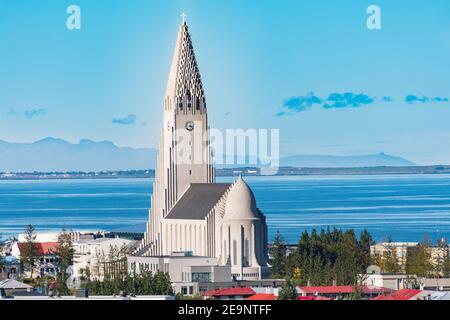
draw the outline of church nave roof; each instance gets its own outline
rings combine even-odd
[[[213,184],[192,184],[189,188],[179,200],[165,218],[166,219],[175,219],[198,220],[203,220],[207,215],[216,205],[225,193],[227,192],[231,185],[227,183],[215,183]]]

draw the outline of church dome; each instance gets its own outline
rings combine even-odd
[[[225,210],[224,219],[229,220],[251,220],[260,219],[254,195],[250,188],[244,180],[240,177],[232,186],[228,193],[225,206]]]

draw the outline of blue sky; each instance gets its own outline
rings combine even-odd
[[[162,113],[162,102],[181,12],[186,12],[207,96],[211,126],[218,128],[280,128],[281,154],[326,154],[349,155],[384,152],[405,157],[419,164],[450,163],[450,4],[448,0],[387,1],[343,0],[226,1],[192,0],[153,1],[143,0],[71,0],[0,0],[0,139],[13,142],[30,142],[49,136],[76,142],[81,139],[110,140],[121,146],[157,147]],[[382,30],[371,31],[366,28],[366,9],[371,3],[381,7]],[[82,29],[69,31],[66,27],[66,8],[72,4],[80,5]]]

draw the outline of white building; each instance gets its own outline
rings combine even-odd
[[[56,232],[44,232],[40,233],[36,233],[35,236],[34,242],[57,242],[59,237],[60,233]],[[24,233],[18,235],[18,242],[27,242],[26,237],[27,235]]]
[[[39,277],[48,276],[56,276],[59,270],[58,242],[32,242],[35,249],[37,256],[34,262],[32,269],[27,265],[23,265],[23,269],[19,270],[27,276]],[[21,260],[22,253],[26,250],[26,242],[14,242],[11,247],[10,252],[11,256],[19,261]]]
[[[378,243],[370,247],[372,257],[378,256],[383,260],[387,254],[395,254],[400,268],[404,272],[405,268],[408,257],[419,244],[418,242],[386,242],[382,243]],[[430,246],[427,250],[429,257],[431,263],[435,265],[439,264],[439,262],[446,261],[449,255],[449,246]],[[441,273],[439,276],[447,277],[450,275]]]
[[[399,290],[404,289],[408,287],[409,280],[411,280],[411,276],[406,275],[402,274],[394,274],[379,273],[375,274],[370,274],[366,275],[363,281],[363,285],[386,288],[394,290]]]
[[[31,292],[33,289],[33,287],[29,285],[22,282],[20,282],[14,279],[6,279],[0,281],[0,290],[2,289],[6,291],[19,291]]]
[[[396,254],[396,256],[400,265],[404,265],[406,261],[408,253],[411,248],[415,247],[420,243],[416,242],[385,242],[381,243],[378,243],[370,247],[372,257],[376,255],[382,256],[386,253],[392,253]]]
[[[158,272],[165,272],[169,274],[175,292],[179,292],[186,295],[192,295],[200,292],[199,284],[204,283],[227,282],[231,282],[231,270],[229,266],[219,266],[216,258],[195,256],[192,256],[188,253],[175,253],[170,256],[146,257],[136,257],[128,260],[128,270],[133,273],[139,274],[142,272],[149,271],[153,273]]]
[[[136,241],[118,238],[100,238],[93,240],[81,240],[73,242],[74,254],[73,277],[78,278],[86,275],[87,271],[92,279],[96,278],[97,279],[102,280],[104,276],[103,263],[113,262],[112,259],[123,258],[135,247]],[[131,248],[131,250],[123,251],[123,249]]]
[[[231,184],[215,183],[215,174],[210,146],[209,131],[205,95],[193,47],[187,25],[184,21],[180,27],[169,77],[164,103],[163,123],[149,220],[144,238],[138,250],[129,260],[129,264],[138,261],[142,262],[142,257],[148,257],[169,256],[174,252],[191,252],[195,256],[215,258],[218,266],[229,266],[233,277],[238,280],[258,280],[268,273],[267,244],[267,227],[264,215],[257,207],[253,192],[242,178]]]
[[[39,242],[43,243],[48,242],[58,242],[58,239],[61,234],[61,232],[40,232],[35,234],[35,237],[34,242]],[[93,233],[85,232],[83,233],[79,232],[67,231],[66,234],[68,234],[73,242],[81,239],[84,238],[93,238]],[[27,234],[23,233],[18,235],[18,242],[26,242],[26,235]]]

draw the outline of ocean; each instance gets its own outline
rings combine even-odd
[[[254,191],[259,207],[267,217],[270,239],[278,229],[288,243],[296,243],[301,232],[307,230],[334,227],[342,229],[354,229],[358,234],[366,227],[378,242],[390,237],[395,241],[420,241],[425,233],[434,241],[443,237],[450,238],[450,175],[384,175],[382,176],[291,176],[247,177],[247,181]],[[0,233],[4,239],[22,232],[27,224],[33,224],[38,231],[58,231],[63,228],[75,230],[92,231],[102,230],[109,231],[143,231],[147,220],[153,179],[122,179],[94,180],[45,180],[23,181],[0,181]],[[219,178],[217,182],[231,182],[234,178]]]

